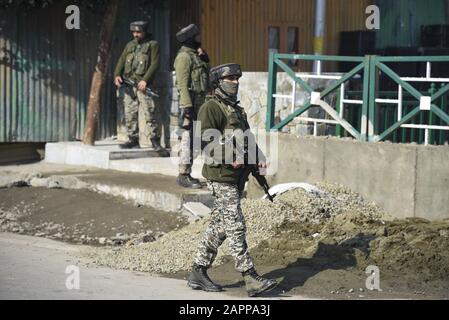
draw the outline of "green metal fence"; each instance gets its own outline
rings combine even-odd
[[[330,116],[332,120],[306,118],[302,117],[304,121],[317,122],[324,122],[336,124],[342,127],[353,136],[356,140],[365,140],[367,133],[366,121],[368,106],[368,83],[369,57],[322,56],[320,55],[301,55],[277,54],[271,53],[269,60],[268,105],[267,110],[266,127],[267,131],[278,130],[286,125],[295,118],[299,117],[312,107],[313,105],[317,105],[324,109]],[[335,78],[335,82],[323,91],[319,92],[314,90],[305,80],[306,75],[297,75],[282,59],[313,61],[317,61],[317,69],[316,78],[323,78],[326,76],[321,73],[321,64],[323,61],[342,62],[351,62],[356,63],[356,66],[348,72]],[[362,120],[360,130],[358,130],[345,119],[341,107],[340,110],[333,108],[323,100],[327,96],[333,92],[340,93],[344,87],[344,83],[355,76],[363,70],[365,80],[363,90],[363,100],[351,101],[346,101],[346,103],[356,103],[362,105]],[[310,95],[310,100],[303,106],[295,110],[289,115],[278,123],[275,123],[275,105],[277,82],[276,76],[278,67],[288,74],[293,80],[295,84],[297,84]],[[339,106],[345,101],[341,100]]]
[[[381,141],[389,138],[393,141],[398,138],[393,136],[405,128],[420,130],[416,135],[416,130],[412,132],[412,142],[422,143],[426,144],[435,142],[435,131],[449,131],[449,116],[445,96],[449,90],[449,77],[432,77],[431,70],[432,63],[441,62],[449,62],[449,56],[395,57],[390,57],[372,56],[370,64],[370,84],[368,137],[369,141]],[[407,77],[400,76],[389,67],[387,63],[406,63],[421,62],[426,63],[425,76]],[[398,88],[396,97],[392,99],[379,98],[379,71],[392,80],[397,84]],[[381,124],[376,116],[377,109],[380,103],[393,105],[396,109],[396,120],[381,129]],[[428,83],[430,88],[426,93],[415,88],[415,83]],[[435,83],[442,83],[441,89],[435,89]],[[407,94],[409,100],[404,99],[404,94]]]
[[[278,131],[295,119],[313,123],[322,122],[336,125],[336,136],[348,135],[360,141],[378,141],[389,140],[395,142],[414,142],[428,144],[443,144],[449,142],[449,107],[447,101],[447,94],[449,90],[449,77],[432,77],[431,63],[449,63],[449,56],[391,57],[369,56],[359,57],[279,54],[271,53],[269,60],[268,102],[266,120],[266,131]],[[279,121],[275,122],[275,113],[276,99],[280,97],[287,97],[277,93],[277,72],[280,67],[299,87],[310,95],[310,99],[303,105],[294,107],[291,113]],[[320,92],[314,91],[307,82],[307,78],[329,79],[328,75],[321,72],[321,65],[322,61],[350,62],[356,65],[348,72],[332,78],[336,80]],[[408,77],[400,76],[389,67],[389,63],[407,63],[414,62],[425,63],[425,76]],[[315,73],[296,73],[283,60],[299,60],[314,61],[317,66]],[[332,119],[319,119],[302,116],[313,106],[320,106]],[[346,86],[357,74],[361,78],[360,90],[347,90]],[[381,90],[381,83],[387,78],[398,86],[398,91],[389,91]],[[332,92],[336,92],[337,100],[336,106],[331,106],[322,100]],[[421,83],[419,90],[411,83]],[[423,84],[428,86],[428,90],[422,90]]]

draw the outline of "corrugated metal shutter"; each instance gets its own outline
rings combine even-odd
[[[96,62],[99,32],[103,16],[87,10],[81,10],[81,30],[66,30],[65,25],[65,9],[69,2],[65,2],[43,9],[33,9],[29,11],[14,9],[3,10],[0,15],[0,142],[36,142],[74,140],[82,137],[92,74]],[[122,2],[118,14],[113,41],[113,49],[105,88],[102,95],[102,106],[97,133],[99,139],[115,134],[117,125],[115,89],[112,83],[112,72],[119,55],[130,38],[129,21],[144,19],[150,20],[153,36],[161,43],[162,71],[168,69],[168,54],[169,48],[167,36],[168,24],[168,8],[167,1],[133,1]]]

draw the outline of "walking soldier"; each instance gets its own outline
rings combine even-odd
[[[247,176],[246,154],[251,148],[246,144],[243,151],[236,142],[231,144],[232,152],[214,152],[220,149],[210,153],[211,160],[204,164],[202,174],[207,180],[207,184],[215,199],[214,209],[211,214],[211,221],[199,245],[192,271],[188,279],[188,285],[194,289],[201,289],[207,291],[222,291],[221,287],[213,282],[207,275],[207,270],[212,264],[216,256],[219,247],[227,237],[235,264],[235,269],[242,273],[249,296],[255,296],[276,286],[276,281],[259,276],[255,270],[253,262],[249,252],[246,240],[246,226],[240,203],[242,193]],[[214,90],[213,94],[201,108],[198,115],[202,135],[211,130],[218,130],[223,140],[231,142],[238,132],[245,132],[250,128],[243,108],[238,105],[237,96],[240,78],[242,74],[239,64],[225,64],[212,69],[210,75],[211,83]],[[256,161],[258,167],[266,168],[264,160]],[[203,148],[207,148],[212,142],[204,142]],[[230,144],[221,142],[217,145],[225,146]],[[233,155],[231,159],[226,158],[229,154]],[[263,155],[258,155],[261,160]],[[226,136],[233,132],[231,136]]]

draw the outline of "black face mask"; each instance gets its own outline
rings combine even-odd
[[[190,39],[186,40],[183,44],[183,45],[196,50],[197,49],[201,46],[201,42],[199,42],[194,39]]]

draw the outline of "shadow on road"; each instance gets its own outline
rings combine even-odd
[[[311,258],[299,258],[294,262],[282,268],[271,271],[262,275],[267,278],[282,279],[277,287],[261,296],[266,297],[284,297],[288,296],[288,292],[293,289],[304,285],[306,281],[321,272],[327,270],[342,270],[357,266],[357,261],[355,255],[355,249],[360,249],[367,257],[369,254],[369,243],[376,238],[370,234],[358,234],[358,235],[337,245],[331,244],[319,243],[317,249]],[[241,281],[225,286],[227,288],[234,288],[244,286],[244,282]]]

